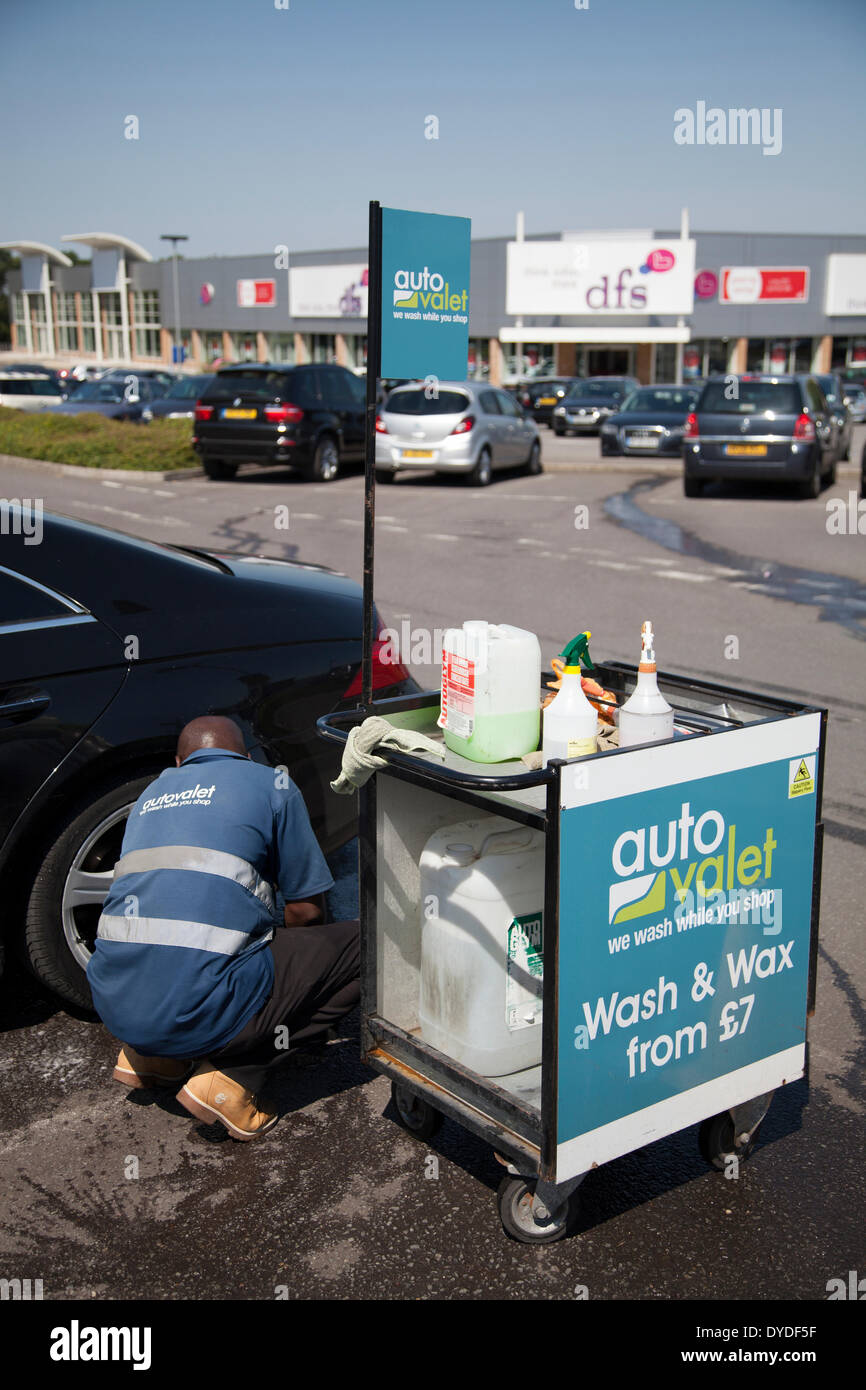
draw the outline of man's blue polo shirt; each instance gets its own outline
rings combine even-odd
[[[130,813],[112,884],[104,903],[95,947],[87,972],[96,1010],[113,1035],[145,1055],[200,1057],[228,1042],[267,1000],[273,987],[273,963],[268,944],[279,921],[275,905],[274,884],[287,901],[311,898],[334,884],[314,835],[300,791],[284,773],[220,748],[192,753],[179,768],[169,768],[144,790]]]

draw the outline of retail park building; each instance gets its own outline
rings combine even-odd
[[[682,237],[684,229],[573,232],[481,239],[472,242],[468,374],[502,384],[524,375],[629,373],[646,382],[742,371],[823,371],[866,363],[866,237],[769,233],[698,232]],[[179,259],[176,301],[172,259],[155,260],[146,249],[124,236],[96,233],[62,237],[90,262],[75,265],[63,250],[35,242],[6,242],[5,247],[21,258],[21,268],[7,274],[12,339],[3,356],[55,365],[89,362],[148,366],[175,361],[174,340],[178,328],[186,367],[206,370],[225,361],[335,362],[363,371],[366,352],[367,272],[365,247],[308,253],[278,246],[271,254]]]

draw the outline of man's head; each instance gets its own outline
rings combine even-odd
[[[238,725],[230,718],[217,715],[206,715],[194,719],[185,725],[179,736],[175,758],[176,766],[180,766],[191,754],[201,749],[218,748],[245,755],[246,751],[242,733]]]

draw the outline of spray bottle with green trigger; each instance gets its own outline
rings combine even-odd
[[[579,634],[566,646],[560,654],[565,663],[559,692],[543,713],[543,766],[553,758],[565,759],[586,756],[597,751],[596,737],[598,716],[596,710],[584,694],[581,683],[581,661],[589,672],[595,670],[589,656],[588,641],[592,634],[588,631]]]

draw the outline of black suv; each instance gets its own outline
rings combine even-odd
[[[243,363],[221,368],[196,404],[193,445],[209,478],[221,479],[233,478],[241,461],[294,467],[313,481],[329,482],[336,478],[341,461],[364,459],[365,383],[341,366],[318,364],[294,366]]]
[[[838,435],[832,412],[814,375],[765,376],[751,374],[712,378],[706,384],[686,422],[683,444],[685,496],[700,496],[706,482],[718,479],[797,482],[802,496],[818,498],[823,483],[835,482]]]

